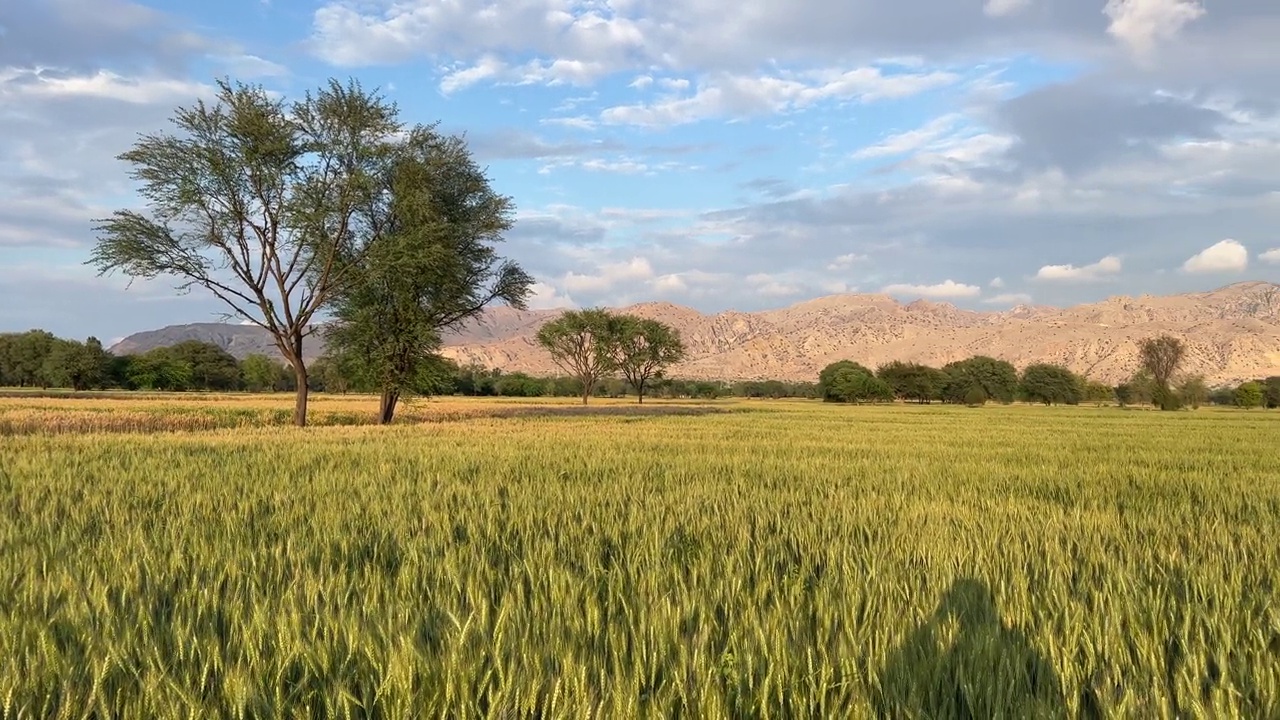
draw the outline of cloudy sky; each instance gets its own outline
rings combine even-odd
[[[0,331],[43,327],[63,336],[112,338],[165,324],[215,320],[222,306],[202,295],[176,296],[169,283],[99,277],[84,264],[93,242],[92,219],[138,203],[118,155],[141,133],[163,129],[175,108],[210,94],[215,78],[230,76],[294,96],[333,77],[355,77],[399,103],[405,119],[464,133],[499,191],[515,197],[519,218],[502,249],[538,278],[536,307],[667,300],[709,311],[762,309],[840,292],[886,292],[907,301],[924,297],[992,311],[1020,303],[1071,304],[1113,296],[1204,290],[1243,280],[1280,280],[1280,73],[1275,73],[1280,3],[1268,0],[571,0],[7,0],[0,4]]]

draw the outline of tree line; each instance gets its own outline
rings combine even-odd
[[[215,343],[191,340],[132,354],[113,355],[93,336],[83,342],[59,337],[40,329],[19,333],[0,333],[0,386],[36,389],[247,392],[295,392],[296,377],[286,362],[261,354],[251,354],[239,360]],[[567,375],[541,376],[486,367],[473,363],[463,364],[438,356],[430,364],[424,363],[408,391],[422,396],[583,397],[584,389],[581,379]],[[656,371],[648,376],[643,385],[647,397],[710,399],[725,397],[762,398],[817,398],[816,383],[773,380],[731,382],[669,378]],[[309,362],[308,382],[310,392],[378,394],[382,388],[372,370],[359,357],[327,353]],[[589,397],[618,398],[635,395],[635,387],[621,374],[596,379],[589,392]],[[646,322],[640,325],[652,331],[656,326]],[[642,366],[633,375],[647,371]]]
[[[1152,405],[1168,411],[1208,404],[1280,408],[1280,377],[1252,380],[1233,387],[1209,388],[1202,377],[1178,373],[1187,353],[1183,341],[1164,335],[1139,342],[1141,367],[1131,378],[1113,387],[1052,363],[1033,363],[1019,371],[1012,363],[987,356],[976,356],[937,368],[921,364],[896,361],[884,364],[873,370],[849,359],[831,363],[818,374],[817,395],[827,402],[870,403],[899,401],[922,403],[936,402],[977,406],[988,402],[1011,403],[1016,401],[1054,405],[1076,405],[1089,402],[1128,405]]]

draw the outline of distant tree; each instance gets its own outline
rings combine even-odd
[[[129,368],[131,386],[145,390],[174,391],[185,391],[191,387],[193,380],[193,374],[189,363],[175,356],[170,348],[162,347],[134,356]]]
[[[55,339],[46,355],[40,371],[44,384],[54,387],[70,388],[79,391],[101,387],[107,382],[107,374],[110,358],[96,338],[90,336],[85,343],[72,340]]]
[[[1004,403],[1012,402],[1017,391],[1018,383],[1018,374],[1016,369],[1011,363],[986,356],[977,356],[951,363],[943,368],[949,379],[943,390],[943,398],[949,402],[958,403],[965,402],[970,389],[975,386],[980,387],[988,400],[994,400]]]
[[[553,361],[581,384],[582,402],[585,406],[601,380],[616,370],[612,341],[614,336],[612,316],[604,309],[593,308],[589,309],[566,311],[557,318],[542,325],[536,336],[538,342],[551,356]]]
[[[1116,389],[1104,383],[1093,381],[1086,381],[1084,389],[1084,401],[1100,404],[1109,402],[1117,399]]]
[[[1075,374],[1065,367],[1043,363],[1036,363],[1026,367],[1022,373],[1021,384],[1022,390],[1029,401],[1047,405],[1058,404],[1077,405],[1081,399],[1081,386]]]
[[[279,379],[280,363],[262,354],[250,354],[240,361],[240,369],[242,381],[245,388],[252,392],[266,392],[275,389]]]
[[[53,334],[43,330],[34,329],[21,333],[11,333],[0,336],[0,377],[5,385],[21,387],[49,386],[44,371],[47,358],[52,350],[57,339]]]
[[[1264,403],[1266,408],[1271,409],[1280,408],[1280,376],[1274,376],[1266,378],[1262,383],[1264,394]]]
[[[1210,403],[1217,406],[1231,406],[1235,405],[1235,388],[1227,386],[1220,386],[1211,390],[1208,397]]]
[[[171,345],[168,349],[171,356],[186,363],[191,369],[191,388],[216,391],[229,391],[239,389],[241,385],[240,368],[236,358],[216,344],[197,340],[190,340]]]
[[[647,383],[652,379],[660,379],[667,368],[682,361],[687,353],[679,332],[673,328],[657,320],[627,315],[613,317],[611,343],[613,350],[613,363],[637,393],[639,403],[643,402]]]
[[[303,344],[316,329],[314,318],[344,282],[351,262],[383,238],[381,229],[366,222],[359,212],[382,201],[375,178],[382,173],[401,128],[395,106],[351,83],[346,86],[334,81],[290,105],[261,88],[219,81],[216,103],[177,109],[173,121],[179,132],[144,135],[121,159],[132,165],[131,177],[142,182],[141,192],[150,214],[121,209],[98,223],[98,243],[89,261],[102,274],[117,271],[136,278],[174,277],[180,289],[201,288],[231,307],[232,313],[268,331],[294,371],[297,391],[293,423],[305,426],[308,388]]]
[[[818,394],[825,402],[847,402],[835,390],[833,386],[837,375],[843,370],[848,369],[869,375],[875,374],[867,367],[848,359],[831,363],[820,371],[818,381]]]
[[[838,401],[849,403],[878,402],[891,402],[894,396],[892,387],[865,368],[842,367],[835,374],[830,383],[830,391]]]
[[[1186,378],[1181,382],[1176,390],[1182,404],[1197,409],[1207,402],[1209,397],[1209,389],[1202,376],[1197,375]]]
[[[1235,404],[1240,407],[1247,409],[1261,407],[1265,401],[1263,386],[1255,381],[1250,381],[1242,384],[1235,390]]]
[[[899,361],[893,361],[880,366],[875,374],[893,389],[896,396],[905,401],[915,401],[921,403],[927,403],[941,398],[942,390],[949,378],[940,370],[916,363],[907,363]]]
[[[380,183],[387,201],[370,209],[365,219],[371,226],[383,228],[384,239],[355,262],[350,282],[333,294],[333,321],[325,332],[328,352],[332,357],[345,356],[380,393],[379,424],[391,423],[399,399],[406,394],[429,394],[439,365],[443,334],[476,319],[488,305],[498,302],[523,310],[533,281],[516,263],[500,259],[493,246],[511,226],[514,209],[511,198],[495,193],[461,138],[441,136],[432,128],[416,128],[399,148]]]
[[[1140,357],[1142,366],[1155,382],[1153,397],[1154,402],[1163,409],[1171,410],[1180,404],[1170,384],[1185,356],[1186,350],[1184,343],[1179,339],[1167,334],[1156,337],[1144,339],[1139,343]]]

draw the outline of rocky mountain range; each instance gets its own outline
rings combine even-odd
[[[638,304],[617,310],[660,320],[679,329],[689,350],[688,359],[668,374],[683,378],[733,380],[759,379],[812,380],[827,363],[848,358],[872,367],[895,359],[939,366],[980,353],[1007,360],[1020,368],[1034,362],[1055,362],[1097,380],[1114,384],[1122,381],[1138,369],[1138,340],[1165,332],[1179,337],[1189,345],[1184,371],[1203,375],[1212,385],[1280,374],[1280,284],[1246,281],[1207,292],[1167,296],[1113,297],[1101,302],[1070,307],[1020,306],[1001,312],[966,311],[948,303],[919,300],[907,304],[880,294],[846,294],[817,298],[777,310],[704,314],[690,308],[663,302]],[[540,325],[560,314],[560,310],[516,310],[503,306],[489,309],[481,320],[447,338],[445,354],[461,362],[539,374],[558,372],[548,355],[533,338]],[[250,326],[209,323],[169,327],[133,335],[110,348],[115,354],[138,352],[191,339],[216,343],[238,357],[256,352],[277,354],[266,331]],[[307,351],[313,358],[324,350],[316,336]]]

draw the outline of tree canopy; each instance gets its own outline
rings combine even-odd
[[[581,383],[582,403],[587,404],[596,384],[602,379],[617,369],[613,344],[615,320],[611,314],[600,308],[566,311],[557,318],[542,325],[537,332],[537,341],[551,356],[553,361],[567,373]]]
[[[334,293],[333,322],[325,332],[330,359],[342,367],[353,368],[380,393],[379,423],[390,423],[402,394],[431,394],[441,367],[437,353],[442,345],[442,334],[474,319],[491,303],[499,301],[523,310],[533,280],[517,264],[499,259],[493,246],[512,225],[513,200],[495,193],[460,137],[444,137],[431,128],[419,127],[398,148],[387,171],[379,180],[384,201],[361,211],[368,226],[380,228],[382,241],[355,260],[350,282]]]
[[[345,280],[346,270],[383,236],[382,228],[369,223],[367,209],[383,202],[376,179],[383,175],[395,137],[402,129],[396,107],[352,82],[344,86],[335,80],[294,102],[273,98],[263,87],[219,81],[216,102],[178,108],[172,120],[179,132],[147,134],[119,158],[131,164],[130,176],[139,182],[148,211],[119,210],[97,224],[98,241],[89,261],[102,274],[118,271],[135,278],[175,277],[180,290],[202,289],[222,301],[236,315],[270,332],[281,354],[295,370],[297,390],[293,422],[306,425],[307,389],[303,342],[314,331],[316,315]]]
[[[613,348],[613,363],[637,392],[638,402],[643,403],[647,383],[652,379],[661,377],[666,368],[683,360],[687,351],[678,331],[657,320],[627,315],[615,316],[611,328],[611,344]]]

